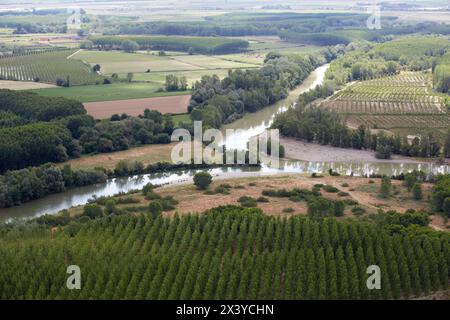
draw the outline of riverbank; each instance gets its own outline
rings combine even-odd
[[[413,164],[429,164],[434,162],[431,159],[415,158],[393,155],[391,159],[376,159],[374,151],[364,150],[360,150],[348,148],[339,148],[327,145],[323,145],[301,141],[293,138],[284,137],[280,137],[280,144],[284,146],[285,150],[285,156],[287,159],[318,162],[340,162],[359,163],[363,162],[370,163],[387,163],[400,164],[404,163]]]
[[[162,214],[171,217],[176,213],[180,214],[197,213],[220,206],[233,205],[240,205],[239,199],[244,196],[256,199],[264,196],[266,202],[258,202],[257,206],[266,214],[279,217],[287,217],[295,215],[306,215],[308,208],[306,201],[293,201],[287,197],[272,197],[263,195],[263,190],[291,190],[295,188],[312,190],[317,183],[334,187],[339,191],[333,192],[321,191],[324,197],[331,200],[342,200],[352,204],[347,205],[343,216],[337,219],[370,219],[370,215],[377,214],[379,209],[392,210],[403,213],[409,209],[422,210],[431,212],[432,208],[429,202],[425,200],[416,201],[410,192],[403,186],[401,181],[392,180],[393,192],[389,198],[379,198],[381,179],[373,179],[353,177],[341,177],[327,176],[315,178],[302,174],[273,174],[262,176],[252,176],[249,172],[248,176],[213,176],[213,182],[207,192],[198,190],[193,184],[191,179],[187,178],[175,185],[171,184],[164,185],[154,191],[162,197],[173,197],[177,202],[173,209]],[[116,205],[120,210],[132,214],[145,211],[151,201],[146,199],[141,192],[112,197],[119,203],[118,199],[133,198],[132,203]],[[448,232],[450,227],[440,215],[432,215],[430,226],[435,230]],[[424,183],[423,187],[424,200],[431,194],[432,184]],[[82,214],[84,207],[80,206],[69,210],[70,216],[77,216]],[[361,208],[362,210],[355,214],[354,208]]]

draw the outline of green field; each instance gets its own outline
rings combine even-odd
[[[81,60],[91,64],[100,64],[102,68],[101,70],[102,74],[123,73],[131,72],[136,73],[146,73],[148,70],[156,72],[177,71],[186,71],[208,69],[222,69],[251,68],[258,67],[258,65],[249,63],[238,62],[210,56],[198,55],[178,55],[160,56],[143,53],[127,53],[119,51],[88,51],[82,50],[71,58],[75,60]]]
[[[208,76],[217,75],[222,79],[228,75],[228,69],[222,69],[214,70],[216,69],[209,70],[205,70],[200,70],[187,71],[165,72],[138,73],[134,75],[134,81],[150,82],[159,83],[160,85],[164,85],[165,81],[167,75],[172,74],[178,76],[178,77],[185,76],[189,85],[197,81],[201,80],[202,76]],[[120,78],[125,78],[127,74],[119,74]]]
[[[98,85],[80,86],[65,88],[56,88],[32,90],[32,91],[44,96],[54,97],[56,96],[60,96],[77,100],[83,102],[109,101],[116,100],[134,99],[178,95],[189,94],[189,91],[171,92],[156,92],[161,86],[160,84],[152,83],[141,83],[137,82],[129,83],[123,83],[115,83],[108,85]]]

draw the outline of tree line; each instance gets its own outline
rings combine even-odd
[[[432,132],[420,138],[416,137],[410,143],[406,137],[387,135],[384,131],[380,130],[377,134],[372,134],[369,128],[361,124],[356,130],[348,128],[341,116],[333,111],[313,105],[305,105],[304,102],[309,100],[315,96],[308,93],[305,98],[300,98],[300,102],[295,108],[291,108],[287,111],[276,116],[272,127],[279,129],[282,135],[295,138],[309,142],[343,148],[363,149],[375,151],[375,157],[383,159],[389,159],[392,154],[415,157],[440,157],[442,146]]]
[[[131,46],[123,44],[130,43],[136,43],[141,50],[155,50],[178,51],[188,52],[191,49],[197,53],[206,54],[222,54],[244,51],[249,45],[247,41],[236,39],[232,39],[213,37],[172,37],[150,36],[129,36],[125,37],[113,36],[93,36],[88,39],[92,41],[93,45],[102,50],[123,49],[129,49]]]
[[[333,218],[315,219],[298,216],[288,218],[272,217],[263,214],[259,209],[228,206],[210,210],[204,214],[176,215],[172,219],[146,214],[91,218],[87,216],[66,219],[68,223],[52,233],[49,227],[32,222],[27,222],[27,227],[11,224],[0,225],[0,299],[212,299],[217,300],[232,299],[281,299],[292,300],[315,299],[399,299],[417,297],[448,288],[448,272],[450,263],[449,236],[414,224],[399,229],[390,224],[368,224],[356,222],[340,222]],[[67,265],[77,265],[81,267],[82,285],[81,290],[67,290]],[[367,289],[367,267],[375,264],[381,268],[381,290]]]
[[[12,207],[33,200],[41,198],[47,195],[62,192],[72,187],[77,187],[89,185],[106,181],[107,176],[104,171],[91,169],[81,169],[73,170],[70,165],[66,165],[62,168],[51,164],[46,164],[38,167],[33,167],[12,171],[7,171],[4,175],[0,175],[0,208]]]

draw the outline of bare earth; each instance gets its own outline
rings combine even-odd
[[[389,160],[377,159],[372,151],[339,148],[300,141],[293,138],[280,137],[280,142],[285,148],[286,154],[286,158],[306,161],[341,162],[367,162],[398,163],[422,163],[426,160],[419,159],[415,159],[399,156],[394,156]]]
[[[95,118],[100,119],[108,118],[115,114],[119,114],[126,113],[132,116],[137,116],[143,113],[145,109],[156,110],[164,114],[168,113],[173,114],[177,114],[186,113],[191,95],[180,95],[178,96],[157,97],[151,98],[137,99],[121,100],[85,103],[84,104],[85,108],[89,114]]]
[[[50,84],[41,83],[37,82],[15,81],[3,80],[0,80],[0,89],[19,90],[29,90],[33,89],[52,88],[57,88],[57,86]]]

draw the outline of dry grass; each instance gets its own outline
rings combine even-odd
[[[113,169],[120,160],[141,161],[146,165],[159,162],[170,161],[171,150],[174,144],[166,144],[162,145],[148,145],[127,150],[104,154],[106,153],[89,156],[84,156],[80,158],[70,160],[60,165],[70,164],[74,168],[88,168],[103,167],[109,169]]]

